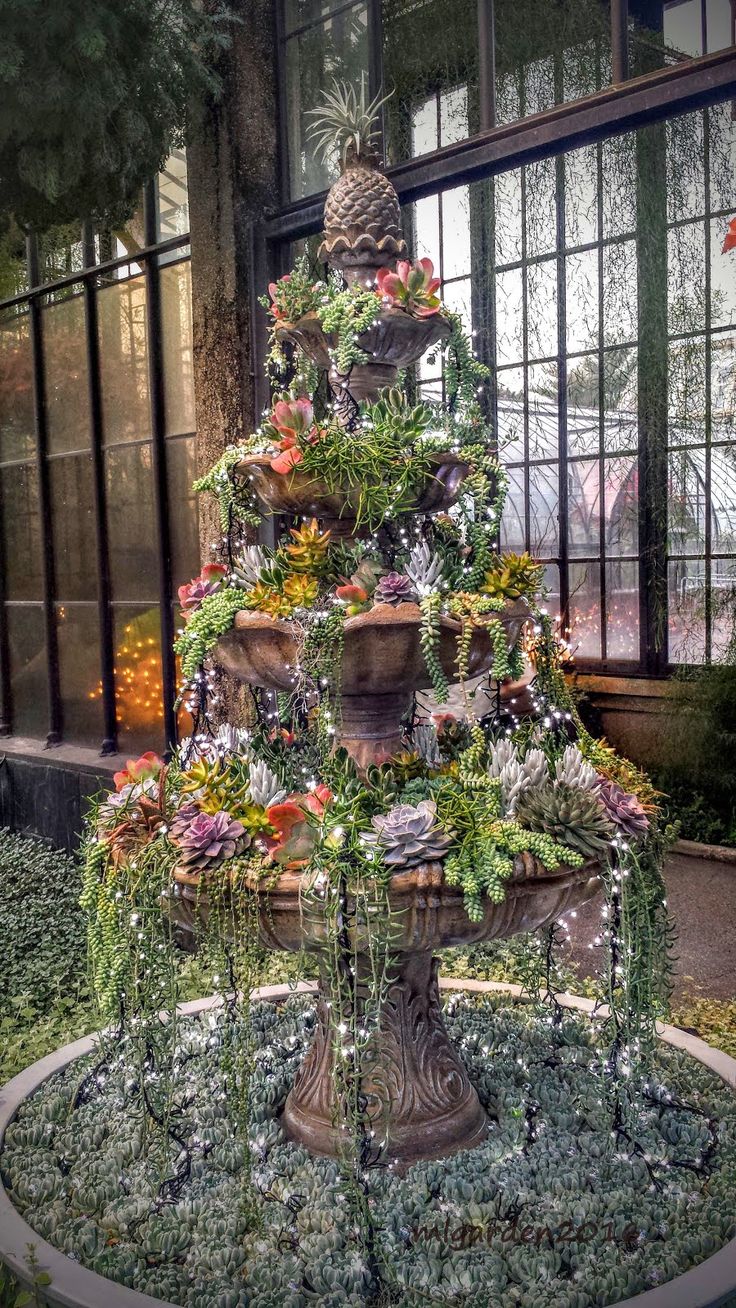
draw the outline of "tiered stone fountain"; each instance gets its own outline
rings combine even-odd
[[[596,864],[549,873],[532,855],[518,856],[503,904],[486,903],[482,921],[472,923],[464,910],[462,890],[445,885],[440,862],[392,876],[389,895],[393,922],[393,976],[370,1066],[360,1085],[376,1137],[387,1141],[384,1156],[402,1165],[472,1147],[483,1139],[487,1126],[485,1113],[443,1025],[437,982],[437,949],[500,938],[546,926],[593,894],[598,884]],[[362,768],[401,749],[401,725],[414,691],[431,686],[420,643],[421,613],[417,604],[381,605],[346,620],[337,737]],[[415,318],[400,308],[386,307],[359,342],[369,360],[343,376],[334,369],[329,340],[315,314],[280,328],[282,336],[328,372],[337,412],[346,428],[354,421],[357,401],[375,399],[381,389],[394,381],[398,367],[410,366],[450,331],[443,317]],[[372,282],[377,269],[405,253],[397,198],[385,176],[366,166],[353,185],[349,223],[339,221],[349,167],[327,200],[324,257],[351,281]],[[216,660],[232,676],[258,687],[287,692],[294,685],[299,633],[294,623],[251,611],[237,613],[234,628],[217,645]],[[331,1073],[332,1052],[323,997],[316,1036],[286,1102],[283,1123],[288,1136],[318,1153],[337,1154],[346,1127],[339,1120]],[[355,535],[355,504],[348,490],[337,494],[295,469],[287,476],[271,470],[269,457],[253,455],[242,460],[238,474],[249,479],[263,508],[270,513],[315,517],[335,536],[347,540]],[[318,969],[327,929],[319,914],[304,911],[302,874],[286,872],[274,883],[262,882],[261,936],[270,949],[314,952]],[[452,505],[469,470],[461,458],[449,452],[435,456],[433,471],[415,502],[418,513],[445,511]],[[187,923],[206,910],[206,899],[191,874],[179,873],[178,913]],[[458,621],[443,617],[439,656],[449,682],[457,681]],[[488,633],[475,629],[469,655],[470,676],[486,673],[493,663]],[[513,645],[529,610],[518,601],[498,615]],[[345,924],[359,957],[357,992],[361,987],[361,928],[353,924],[349,894]],[[372,197],[361,216],[360,193],[367,186]],[[376,193],[382,202],[382,221],[375,222]]]

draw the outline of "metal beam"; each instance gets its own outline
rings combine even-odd
[[[498,173],[645,126],[668,117],[736,97],[736,49],[732,48],[651,72],[618,85],[613,85],[582,99],[558,105],[542,113],[481,132],[475,136],[388,168],[387,173],[404,205],[449,186],[467,184]],[[272,217],[264,226],[268,241],[294,240],[321,230],[325,191]]]

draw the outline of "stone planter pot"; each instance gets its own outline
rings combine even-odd
[[[319,518],[324,529],[329,529],[335,539],[343,539],[361,535],[362,529],[356,530],[355,518],[358,506],[358,491],[351,488],[330,491],[325,482],[301,470],[299,466],[285,474],[275,472],[271,466],[271,456],[263,453],[245,456],[237,468],[238,475],[250,482],[263,508],[272,514],[281,514]],[[453,453],[437,453],[430,457],[431,470],[417,494],[412,511],[426,514],[444,512],[454,504],[469,470],[468,463]]]
[[[416,603],[380,604],[345,621],[341,684],[341,721],[337,739],[343,744],[361,767],[381,761],[401,748],[401,722],[409,710],[413,690],[432,686],[421,646],[421,611]],[[295,686],[300,636],[298,623],[272,618],[260,612],[242,611],[236,614],[233,628],[218,640],[213,657],[225,670],[240,681],[268,689],[291,691]],[[461,622],[442,616],[438,655],[449,684],[458,682],[457,661]],[[467,673],[471,679],[490,669],[494,656],[488,632],[479,626],[472,632]],[[506,629],[508,648],[512,648],[530,611],[524,601],[515,601],[495,615]]]
[[[30,1285],[26,1260],[28,1245],[32,1245],[41,1268],[51,1276],[51,1284],[43,1291],[43,1300],[52,1308],[151,1308],[174,1308],[170,1304],[129,1289],[104,1278],[73,1261],[36,1234],[16,1210],[0,1184],[0,1258],[24,1285]],[[663,1285],[618,1303],[617,1308],[716,1308],[736,1293],[736,1238],[704,1262]],[[94,1050],[95,1037],[91,1036],[72,1043],[30,1066],[0,1090],[0,1148],[6,1131],[22,1102],[33,1094],[44,1082],[78,1058]],[[708,1046],[704,1042],[673,1027],[663,1026],[661,1040],[690,1054],[736,1090],[736,1060]],[[487,993],[495,990],[519,995],[519,987],[487,982],[441,980],[440,990]],[[288,986],[273,986],[254,991],[254,997],[277,1001],[293,992]],[[180,1011],[191,1014],[203,1011],[220,1001],[208,999],[182,1005]],[[589,1013],[591,1001],[563,995],[563,1005]],[[311,986],[301,985],[298,989],[309,990]]]

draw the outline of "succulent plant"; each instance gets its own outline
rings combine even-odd
[[[506,764],[516,758],[517,754],[514,742],[510,738],[502,737],[489,746],[489,758],[488,773],[491,778],[498,778]]]
[[[438,313],[441,303],[436,293],[441,283],[439,278],[434,277],[434,267],[431,259],[423,258],[411,263],[406,260],[398,260],[395,273],[386,268],[380,269],[376,277],[379,292],[387,303],[404,309],[416,317],[429,317]]]
[[[287,578],[283,585],[283,597],[288,602],[290,612],[297,608],[309,608],[316,602],[318,594],[318,583],[317,578],[305,573],[301,573]]]
[[[584,790],[594,791],[599,787],[600,777],[590,763],[585,759],[577,745],[570,744],[565,747],[561,758],[555,762],[555,776],[557,781],[566,785]]]
[[[327,561],[327,553],[330,542],[330,530],[322,532],[319,528],[317,519],[313,518],[309,523],[305,523],[301,528],[290,528],[292,540],[285,548],[289,566],[294,572],[319,573]]]
[[[125,769],[115,772],[113,778],[114,785],[119,792],[126,788],[158,777],[163,766],[163,760],[153,751],[147,751],[137,759],[128,759]]]
[[[202,812],[195,804],[187,804],[178,810],[173,819],[169,830],[170,838],[179,847],[182,866],[188,871],[204,871],[244,850],[250,842],[244,827],[225,810],[212,814]]]
[[[442,762],[439,747],[437,730],[432,722],[421,722],[414,727],[412,734],[412,745],[427,766],[432,769],[440,768]]]
[[[496,598],[508,600],[534,596],[540,589],[544,574],[544,567],[533,559],[528,553],[517,554],[509,552],[494,560],[493,566],[486,574],[482,587],[482,592]]]
[[[633,795],[625,791],[614,781],[607,778],[602,778],[597,793],[598,798],[609,818],[620,831],[630,837],[634,838],[644,835],[649,828],[650,823],[646,813],[639,800]]]
[[[385,603],[395,605],[415,599],[415,593],[411,580],[407,575],[392,571],[380,578],[373,594],[374,604]]]
[[[251,763],[249,767],[249,786],[251,802],[256,805],[266,809],[271,805],[281,803],[286,797],[286,792],[278,778],[262,759]]]
[[[250,802],[248,783],[221,758],[217,756],[211,759],[201,759],[195,762],[181,775],[181,792],[202,811],[211,814],[224,810],[234,817],[240,820],[242,810],[246,809]]]
[[[280,453],[270,461],[272,469],[279,473],[286,473],[303,460],[303,452],[298,443],[309,440],[314,424],[314,411],[310,400],[302,397],[295,400],[288,397],[277,401],[269,418],[269,424],[277,434]]]
[[[266,557],[260,546],[255,544],[249,544],[244,547],[233,563],[230,576],[230,584],[235,585],[247,590],[259,581],[260,576],[266,565]]]
[[[419,595],[425,594],[439,587],[442,580],[443,562],[440,556],[432,551],[426,539],[423,539],[412,548],[406,569],[406,573],[412,582]]]
[[[531,786],[541,786],[549,780],[549,770],[546,757],[542,749],[533,746],[527,750],[523,760],[524,770],[528,777]]]
[[[362,838],[366,843],[375,845],[381,850],[385,864],[393,869],[403,868],[410,869],[424,862],[437,861],[444,858],[451,844],[452,836],[440,827],[437,821],[436,805],[434,801],[425,800],[416,805],[397,805],[385,815],[379,815],[372,818],[373,833],[364,833]]]
[[[526,789],[516,804],[516,820],[533,830],[544,832],[588,859],[600,858],[608,853],[614,832],[613,825],[596,796],[589,791],[563,783]]]
[[[228,570],[222,565],[212,563],[204,566],[198,576],[178,588],[178,598],[185,618],[189,616],[199,608],[205,597],[216,593],[224,583]]]

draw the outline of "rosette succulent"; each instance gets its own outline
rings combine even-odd
[[[395,806],[386,815],[378,815],[372,818],[373,832],[363,834],[362,839],[366,844],[375,846],[382,852],[384,863],[393,869],[410,869],[424,862],[438,861],[444,858],[451,844],[452,836],[437,823],[436,805],[434,801],[424,800],[415,806],[404,804]]]
[[[528,596],[534,596],[540,589],[545,569],[526,552],[521,554],[508,553],[494,560],[493,566],[486,574],[482,588],[482,592],[496,599],[513,600]]]
[[[233,564],[229,580],[231,585],[247,590],[257,583],[266,565],[266,557],[260,546],[253,544],[245,546]]]
[[[249,769],[249,786],[251,802],[265,809],[271,805],[281,803],[286,797],[286,792],[279,779],[263,760],[259,760],[250,764]]]
[[[184,617],[187,618],[198,609],[206,597],[216,593],[222,586],[228,571],[223,565],[212,563],[204,566],[198,576],[178,588],[178,596]]]
[[[516,820],[535,831],[545,832],[587,859],[600,858],[608,852],[614,833],[614,826],[594,793],[563,783],[552,786],[527,789],[520,797],[516,806]]]
[[[205,871],[214,865],[243,851],[251,841],[242,824],[224,810],[212,814],[203,812],[194,804],[188,804],[180,808],[172,820],[169,833],[171,840],[179,847],[182,866],[188,871]]]
[[[299,446],[299,442],[308,438],[314,424],[314,412],[312,404],[308,399],[302,397],[295,400],[286,398],[276,402],[269,419],[270,425],[278,436],[277,443],[281,453],[271,460],[273,470],[280,473],[287,473],[303,459],[303,453]]]
[[[398,260],[396,273],[384,268],[379,269],[376,278],[378,289],[385,302],[404,309],[416,317],[426,317],[435,315],[440,309],[440,300],[436,293],[441,284],[440,279],[435,277],[432,259],[423,258],[411,263],[407,260]]]
[[[440,556],[432,551],[426,540],[422,539],[419,543],[412,548],[406,570],[408,576],[420,595],[429,593],[438,588],[442,580],[443,562]]]
[[[385,603],[395,605],[415,599],[415,593],[410,579],[407,575],[392,571],[380,578],[373,594],[374,604]]]
[[[646,833],[650,824],[646,812],[637,797],[627,792],[613,780],[602,778],[600,782],[597,796],[608,817],[622,833],[632,838],[640,837]]]
[[[330,531],[320,531],[317,519],[313,518],[309,523],[305,523],[301,528],[290,528],[292,540],[286,547],[289,568],[294,572],[318,573],[327,561],[327,552],[330,541]]]

